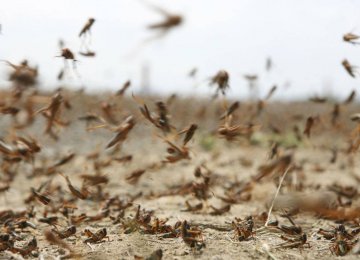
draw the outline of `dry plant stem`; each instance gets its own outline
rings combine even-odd
[[[270,219],[271,214],[274,204],[275,201],[277,197],[283,182],[290,168],[290,165],[285,171],[283,174],[278,187],[273,200],[271,204],[271,208],[270,206],[268,214],[267,219],[264,226],[267,227],[268,225],[268,223]]]

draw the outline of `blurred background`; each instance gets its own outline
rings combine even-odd
[[[349,76],[341,65],[341,61],[346,58],[354,65],[360,65],[360,47],[343,42],[342,35],[349,32],[360,34],[360,1],[354,0],[305,0],[299,1],[285,0],[153,0],[145,2],[138,0],[117,0],[99,1],[89,0],[37,1],[1,0],[0,23],[2,27],[0,38],[0,59],[7,60],[17,64],[27,58],[30,64],[39,66],[39,84],[41,88],[50,90],[64,85],[77,89],[83,87],[90,91],[119,89],[125,81],[130,79],[132,83],[132,91],[139,91],[145,88],[149,92],[159,94],[182,93],[186,95],[206,95],[214,92],[208,86],[208,79],[221,69],[227,70],[230,75],[230,88],[227,97],[245,98],[249,96],[248,82],[243,78],[245,74],[258,75],[259,96],[264,96],[275,83],[279,87],[274,99],[299,99],[317,95],[327,95],[343,98],[359,86],[359,80]],[[150,3],[163,8],[169,12],[182,15],[185,22],[161,38],[146,42],[155,33],[147,29],[147,25],[162,21],[163,16],[145,4]],[[64,64],[61,58],[54,57],[60,54],[59,39],[63,40],[66,46],[74,52],[78,61],[77,68],[80,78],[70,74],[61,81],[57,81],[57,75]],[[97,53],[95,58],[82,57],[77,54],[81,44],[78,34],[89,17],[94,17],[96,21],[91,30],[91,49]],[[0,86],[5,87],[10,85],[7,74],[11,69],[4,63],[0,63]],[[265,67],[267,58],[272,59],[272,69],[266,72]],[[187,76],[193,68],[198,68],[195,79]]]

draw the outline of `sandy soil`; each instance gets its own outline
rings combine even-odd
[[[318,234],[319,228],[332,229],[338,225],[335,221],[317,217],[311,213],[300,213],[291,217],[307,236],[308,244],[294,248],[277,247],[285,241],[279,237],[284,233],[278,230],[263,227],[265,221],[258,219],[260,214],[268,211],[268,206],[274,196],[278,183],[272,178],[266,178],[253,185],[250,200],[231,204],[230,211],[218,216],[211,215],[212,206],[219,208],[227,204],[218,198],[233,184],[248,181],[258,173],[259,166],[269,162],[271,139],[281,140],[280,150],[284,152],[290,145],[294,155],[293,161],[301,168],[289,173],[286,183],[280,192],[280,196],[286,196],[295,192],[302,194],[328,190],[332,184],[359,186],[353,175],[358,176],[357,154],[353,156],[354,166],[349,165],[349,155],[341,150],[347,147],[347,137],[354,124],[346,123],[341,130],[330,129],[329,125],[314,127],[313,137],[295,142],[292,133],[292,125],[289,121],[281,122],[284,115],[295,106],[293,114],[303,114],[305,118],[293,123],[303,128],[310,108],[305,104],[280,104],[270,105],[265,114],[255,120],[263,123],[263,128],[251,137],[229,142],[210,133],[219,125],[218,117],[210,115],[217,109],[209,106],[208,114],[202,118],[196,118],[194,110],[206,102],[202,101],[197,105],[180,99],[170,108],[171,119],[180,129],[195,121],[200,126],[193,140],[189,143],[191,160],[184,160],[155,169],[148,169],[135,185],[128,183],[125,178],[136,169],[144,169],[165,159],[167,145],[157,136],[159,132],[142,118],[138,111],[137,104],[132,100],[116,100],[107,96],[95,97],[80,97],[73,94],[67,94],[73,107],[70,111],[63,108],[61,117],[71,120],[70,126],[57,128],[59,141],[43,134],[46,121],[39,114],[33,125],[21,130],[12,130],[13,120],[9,115],[1,116],[0,134],[8,144],[15,134],[33,136],[40,144],[43,150],[35,156],[34,162],[22,160],[13,170],[14,178],[8,191],[2,193],[0,199],[0,210],[22,211],[33,205],[36,215],[27,220],[36,225],[36,229],[28,228],[18,232],[23,239],[15,243],[20,247],[35,235],[39,248],[25,258],[55,259],[68,252],[45,240],[44,231],[50,228],[48,224],[39,222],[45,211],[49,211],[48,216],[58,216],[58,229],[69,227],[69,219],[59,212],[51,212],[51,208],[35,200],[28,204],[23,201],[31,194],[30,187],[38,188],[42,182],[52,179],[50,187],[60,186],[61,190],[47,195],[55,202],[60,195],[72,201],[78,207],[68,215],[86,214],[90,216],[98,213],[107,198],[117,196],[126,200],[141,193],[124,212],[123,221],[134,218],[138,205],[143,209],[154,211],[153,218],[168,219],[168,224],[173,225],[178,221],[186,220],[191,226],[201,228],[205,246],[200,249],[193,249],[180,238],[162,238],[161,234],[145,234],[141,229],[128,233],[122,223],[114,224],[113,218],[119,213],[111,208],[109,215],[98,221],[85,221],[78,225],[76,235],[65,239],[72,249],[84,259],[132,259],[136,256],[148,257],[154,250],[163,249],[163,259],[313,259],[337,258],[329,249],[335,243]],[[128,114],[136,114],[137,123],[119,150],[115,152],[104,148],[114,134],[107,129],[86,130],[86,124],[76,119],[89,111],[99,113],[102,100],[109,100],[116,105],[116,117],[120,121]],[[194,175],[195,168],[203,163],[211,171],[210,178],[213,182],[209,189],[210,198],[203,202],[203,208],[196,212],[185,212],[187,200],[193,205],[200,202],[192,193],[159,196],[176,190],[176,186],[200,181]],[[97,170],[109,178],[108,184],[101,184],[104,199],[99,200],[94,197],[84,200],[74,199],[60,173],[68,175],[75,187],[81,187],[81,174],[95,174],[94,162],[107,164]],[[255,223],[253,235],[244,241],[239,241],[230,223],[236,218],[243,219],[252,215]],[[74,159],[60,167],[52,174],[32,177],[34,167],[45,168],[72,151],[75,155]],[[84,241],[86,237],[82,231],[89,229],[94,232],[105,226],[109,238],[89,246]],[[271,219],[290,226],[289,220],[281,216],[284,212],[280,204],[275,206]],[[316,105],[318,114],[323,114],[326,121],[331,110],[331,105]],[[268,129],[269,121],[283,129],[281,134],[275,135]],[[19,254],[2,251],[0,259],[21,258]],[[118,163],[114,158],[133,154],[132,162]],[[338,146],[339,152],[335,163],[330,163],[331,149]],[[356,110],[355,106],[346,108],[341,118],[347,123],[348,114]],[[359,226],[355,220],[343,222],[349,231]],[[350,251],[343,259],[358,259]],[[303,184],[303,189],[295,188],[288,183]],[[96,158],[89,159],[88,155],[98,151]],[[89,187],[90,193],[96,194],[97,187]],[[241,122],[247,121],[239,113],[237,120]],[[5,183],[6,175],[3,168],[1,180]],[[357,194],[352,200],[354,206],[359,200]],[[187,102],[191,103],[187,108],[182,108]],[[238,113],[249,111],[244,108]],[[42,107],[42,103],[35,106]]]

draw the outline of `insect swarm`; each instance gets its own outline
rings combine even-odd
[[[37,52],[24,53],[32,59],[28,61],[13,62],[13,54],[24,55],[22,51],[3,52],[5,72],[0,90],[0,236],[0,258],[75,258],[85,254],[89,258],[109,259],[142,257],[148,259],[172,258],[208,258],[220,256],[225,259],[259,258],[260,254],[270,258],[314,258],[325,259],[338,256],[350,257],[359,251],[359,182],[358,159],[360,143],[360,110],[354,85],[345,92],[331,95],[326,91],[310,91],[304,85],[295,90],[284,81],[302,84],[285,76],[284,59],[274,67],[272,59],[264,57],[261,51],[252,57],[253,52],[239,53],[242,65],[234,69],[236,54],[217,50],[217,43],[203,41],[204,50],[198,50],[197,42],[203,35],[202,26],[211,24],[217,40],[223,41],[228,28],[225,15],[221,21],[214,17],[232,5],[222,4],[210,20],[199,12],[212,7],[212,3],[203,4],[199,10],[185,8],[178,2],[181,15],[147,4],[159,13],[139,9],[137,20],[140,26],[127,33],[110,17],[88,20],[91,3],[83,8],[71,8],[78,12],[79,23],[70,32],[58,31],[70,42],[54,45],[61,60],[54,58],[45,42],[37,41],[50,62],[45,70],[32,64]],[[149,41],[171,34],[182,27],[188,14],[191,19],[175,38],[160,43],[153,40],[155,55],[141,57],[134,62],[121,58],[125,47],[137,42],[138,33],[150,34]],[[357,77],[356,59],[348,53],[348,58],[338,70],[345,77]],[[91,40],[95,39],[95,29],[99,29],[99,48],[110,47],[116,39],[115,34],[122,35],[120,45],[100,55],[92,49]],[[337,42],[354,52],[360,42],[357,33],[349,33]],[[213,52],[206,61],[196,60],[186,41],[200,54],[210,48]],[[84,73],[81,78],[66,77],[78,60]],[[138,66],[142,61],[151,63],[155,71],[142,71],[142,80],[137,77]],[[165,56],[176,64],[166,71],[160,70]],[[123,79],[117,89],[106,91],[107,83]],[[313,70],[316,78],[325,78],[328,70]],[[53,72],[53,79],[59,78],[55,86],[47,81],[47,71]],[[297,101],[285,100],[300,89],[306,95],[296,96]],[[147,31],[140,29],[144,21],[141,12],[149,17]],[[300,63],[292,70],[308,78]],[[106,61],[119,59],[116,67],[103,66]],[[156,92],[151,86],[163,86],[168,94]],[[49,70],[52,62],[66,64],[55,70]],[[199,31],[190,40],[185,33],[195,29]],[[20,41],[26,51],[31,44],[30,40]],[[103,72],[108,81],[102,81],[96,75]],[[101,84],[101,91],[93,92],[95,84]],[[8,34],[0,37],[3,42],[11,40]],[[171,77],[171,82],[161,81],[162,77]],[[132,12],[125,6],[120,12]],[[185,86],[191,91],[184,96]],[[175,89],[183,80],[185,85]],[[12,47],[10,41],[3,46]],[[274,58],[278,53],[268,53]]]

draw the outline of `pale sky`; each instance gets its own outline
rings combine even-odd
[[[349,76],[341,66],[341,61],[346,57],[352,65],[360,65],[360,46],[353,46],[342,41],[343,34],[349,32],[360,34],[360,1],[356,0],[181,0],[152,0],[147,2],[159,5],[170,12],[182,14],[185,18],[184,24],[168,34],[165,38],[152,42],[138,50],[137,55],[131,55],[144,39],[150,38],[153,33],[145,29],[147,25],[161,20],[162,16],[150,9],[138,0],[75,0],[52,1],[46,0],[1,0],[0,21],[2,25],[2,33],[0,37],[0,59],[4,59],[17,63],[26,58],[40,69],[40,83],[43,88],[53,88],[59,86],[56,76],[63,64],[62,59],[53,57],[59,54],[58,39],[63,39],[68,47],[76,53],[80,45],[79,32],[89,17],[94,17],[96,21],[92,29],[92,48],[97,54],[96,58],[90,59],[77,55],[79,73],[82,79],[67,78],[64,83],[76,87],[83,84],[89,89],[119,89],[124,81],[130,79],[133,84],[133,90],[139,90],[141,66],[145,63],[149,65],[151,86],[154,91],[164,93],[211,93],[204,80],[222,68],[229,72],[231,89],[227,95],[235,97],[246,97],[248,93],[247,85],[241,75],[248,73],[259,74],[262,96],[274,83],[282,87],[275,97],[294,97],[320,95],[330,91],[341,97],[348,95],[352,89],[360,88],[360,81]],[[202,83],[197,88],[187,74],[194,66],[199,69],[198,78]],[[4,64],[0,64],[0,85],[8,84],[6,72],[10,69]],[[265,70],[265,58],[271,56],[275,67],[269,74]],[[285,82],[291,82],[290,87],[284,88]]]

